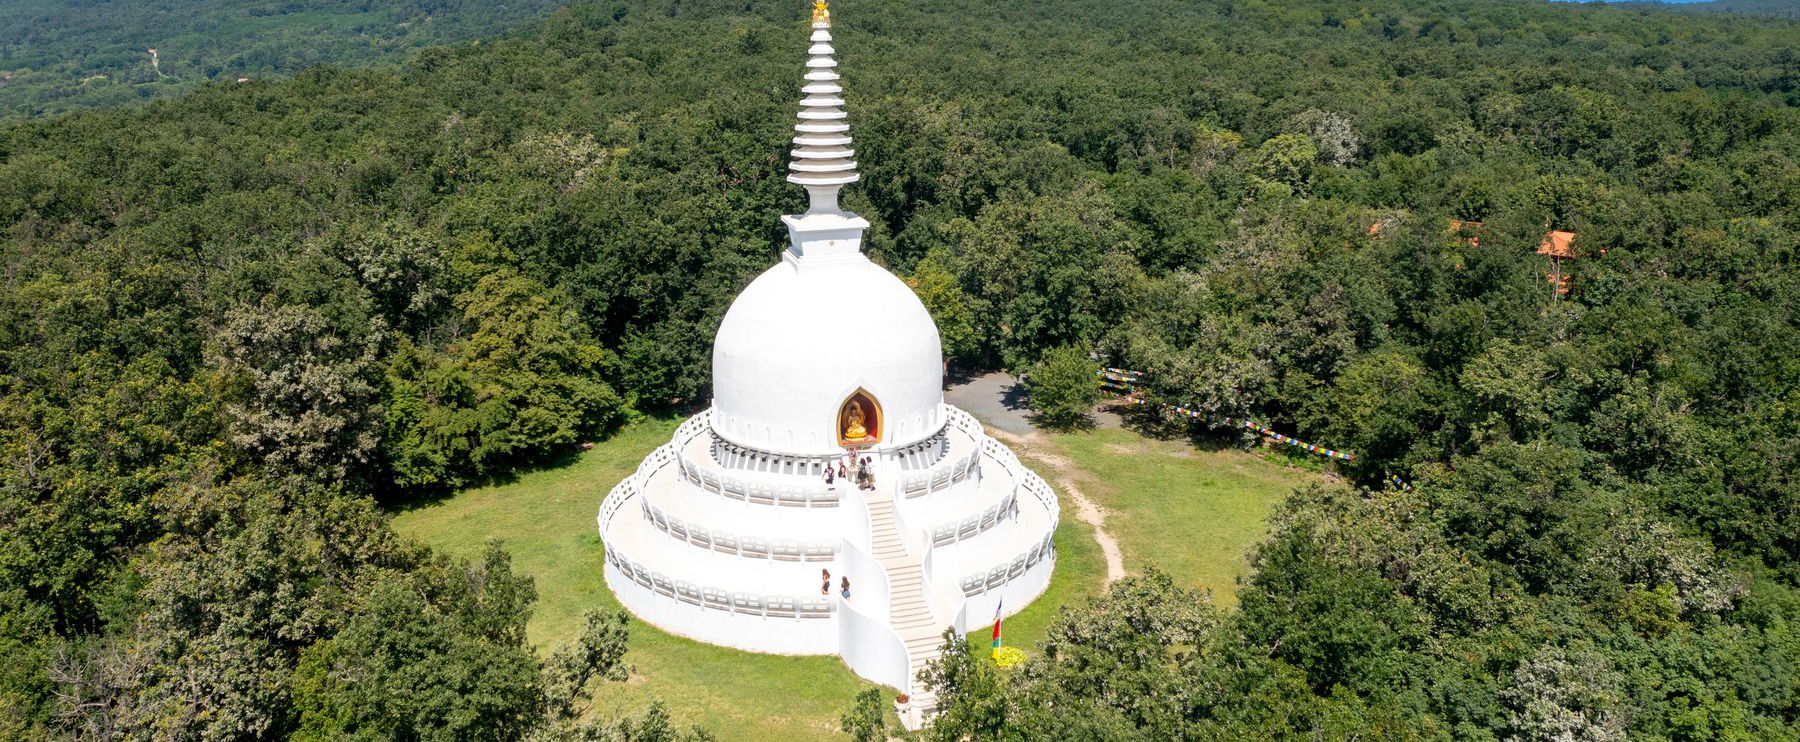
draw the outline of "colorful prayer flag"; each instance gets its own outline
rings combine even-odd
[[[997,602],[992,637],[992,655],[997,661],[1001,647],[1002,627],[1002,616],[1003,598]]]

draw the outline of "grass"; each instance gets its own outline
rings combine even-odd
[[[1291,471],[1250,454],[1195,452],[1184,444],[1149,441],[1123,430],[1049,436],[1045,453],[1074,461],[1080,488],[1111,511],[1105,527],[1121,541],[1129,571],[1156,563],[1186,584],[1212,589],[1227,604],[1237,576],[1244,572],[1243,551],[1260,536],[1268,509],[1288,490],[1312,475]],[[561,465],[524,474],[509,483],[470,489],[395,514],[395,529],[455,557],[474,558],[488,539],[502,539],[517,570],[535,577],[539,600],[528,630],[531,641],[545,651],[573,637],[586,610],[620,607],[601,579],[601,549],[594,519],[603,495],[672,434],[678,420],[645,420]],[[705,725],[722,739],[791,742],[843,739],[836,722],[857,692],[873,685],[855,676],[835,657],[782,657],[721,648],[670,635],[644,623],[633,622],[627,659],[635,668],[629,681],[601,686],[595,712],[610,717],[639,713],[656,699],[664,702],[678,723]],[[1069,497],[1058,488],[1064,510],[1056,537],[1058,565],[1046,593],[1006,623],[1006,643],[1032,651],[1062,607],[1084,604],[1099,592],[1105,567],[1091,527],[1075,518]],[[1056,484],[1047,463],[1022,449],[1022,459]],[[970,637],[985,645],[988,632],[981,628]]]
[[[1064,608],[1085,604],[1101,592],[1105,570],[1104,559],[1094,536],[1094,528],[1076,518],[1069,498],[1051,481],[1052,488],[1057,490],[1061,514],[1054,540],[1058,560],[1050,584],[1042,595],[1023,610],[1005,620],[1003,630],[1005,643],[1031,652],[1046,634],[1050,624]],[[991,628],[980,628],[967,635],[978,647],[987,645],[991,637]],[[1028,452],[1020,451],[1024,464],[1044,474],[1049,471],[1041,463],[1033,461]]]
[[[490,537],[503,540],[517,570],[534,576],[540,601],[527,629],[532,642],[545,651],[573,637],[586,610],[620,608],[602,580],[602,552],[594,520],[601,500],[614,484],[635,469],[642,457],[669,439],[678,421],[655,420],[638,423],[563,466],[524,474],[511,483],[473,489],[396,514],[395,529],[461,559],[474,557]],[[843,739],[836,721],[857,692],[872,685],[856,677],[836,657],[781,657],[720,648],[671,635],[642,622],[633,622],[627,658],[635,670],[628,682],[600,686],[595,712],[610,717],[639,713],[654,700],[662,700],[678,723],[704,725],[724,739],[803,741]]]
[[[1269,512],[1291,491],[1320,477],[1317,473],[1284,466],[1261,454],[1234,450],[1198,451],[1185,441],[1156,441],[1119,428],[1048,436],[1050,449],[1075,463],[1079,488],[1109,513],[1104,526],[1120,543],[1128,574],[1153,565],[1170,574],[1179,584],[1211,591],[1217,604],[1235,607],[1237,580],[1248,573],[1247,551],[1264,536]]]

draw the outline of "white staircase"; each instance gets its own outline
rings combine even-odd
[[[941,635],[946,625],[937,621],[928,603],[921,556],[908,553],[897,525],[891,496],[881,494],[886,488],[877,488],[866,501],[870,515],[873,556],[886,570],[889,581],[891,610],[890,623],[906,647],[908,662],[908,676],[913,682],[909,707],[901,711],[901,720],[910,729],[918,729],[936,704],[935,694],[921,687],[916,678],[925,665],[940,655]]]

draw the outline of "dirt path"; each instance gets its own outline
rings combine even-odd
[[[1109,585],[1125,576],[1122,551],[1116,539],[1104,529],[1106,512],[1081,491],[1075,480],[1077,468],[1074,462],[1060,455],[1049,452],[1041,435],[1035,431],[1023,436],[991,427],[989,433],[1054,470],[1053,475],[1056,485],[1072,499],[1077,518],[1093,527],[1095,539],[1101,549],[1106,565],[1106,575],[1102,586]]]

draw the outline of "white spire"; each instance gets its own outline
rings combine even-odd
[[[801,105],[795,130],[799,134],[792,140],[796,148],[791,153],[789,181],[804,186],[809,193],[810,204],[806,214],[841,214],[837,201],[839,188],[858,179],[848,132],[849,128],[843,106],[831,41],[829,12],[825,0],[817,0],[813,12],[811,42]]]

